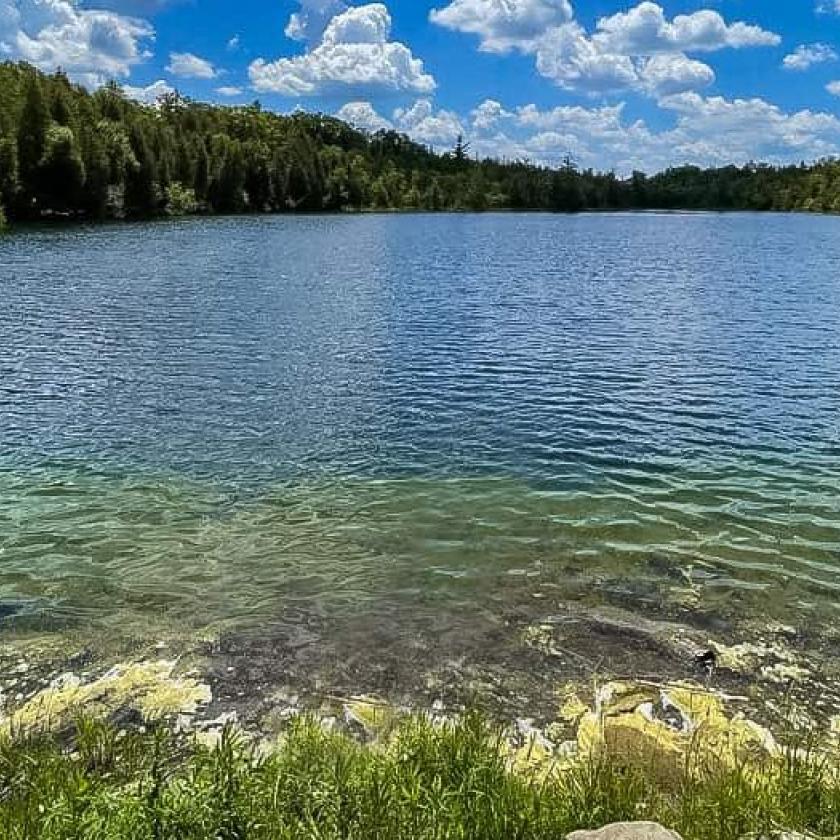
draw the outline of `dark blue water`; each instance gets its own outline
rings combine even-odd
[[[344,610],[432,589],[443,611],[486,605],[513,574],[572,581],[569,592],[643,579],[661,602],[703,608],[741,592],[745,609],[832,617],[840,579],[840,219],[802,216],[618,214],[571,217],[543,215],[327,216],[203,219],[154,224],[24,231],[0,238],[0,601],[24,603],[43,614],[110,622],[164,615],[189,621],[272,619],[291,601]]]

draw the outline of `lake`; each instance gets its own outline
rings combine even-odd
[[[495,650],[522,626],[577,610],[607,610],[642,621],[665,620],[736,640],[757,620],[808,630],[815,641],[837,624],[840,587],[840,218],[752,214],[452,215],[444,214],[214,218],[143,224],[22,230],[0,241],[0,634],[62,633],[100,641],[228,633],[243,647],[280,640],[286,650],[329,649],[334,662],[376,656],[382,669],[422,648],[425,668],[472,650]]]

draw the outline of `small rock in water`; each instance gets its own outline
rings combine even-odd
[[[617,823],[592,831],[577,831],[568,835],[566,840],[683,840],[678,834],[656,823],[648,822],[635,822],[631,823]]]

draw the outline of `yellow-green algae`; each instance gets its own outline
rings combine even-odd
[[[162,661],[118,664],[100,678],[85,682],[73,674],[64,674],[18,708],[0,716],[0,735],[24,735],[36,732],[59,731],[68,726],[80,715],[97,718],[108,718],[123,710],[134,710],[147,722],[185,714],[195,714],[199,707],[211,701],[210,687],[189,676],[175,676],[176,661]]]
[[[353,698],[344,704],[344,716],[347,723],[354,724],[362,729],[368,738],[381,738],[386,735],[398,719],[400,711],[383,700],[375,697],[362,696]]]
[[[518,720],[505,730],[502,743],[513,772],[543,776],[566,769],[582,758],[601,756],[617,766],[632,766],[652,772],[661,784],[675,782],[694,766],[705,769],[733,767],[749,758],[769,757],[777,752],[777,745],[769,731],[740,713],[728,714],[722,697],[712,691],[687,683],[659,685],[628,681],[606,683],[596,691],[594,707],[585,705],[576,687],[569,685],[559,691],[558,719],[541,729],[528,720]],[[378,698],[358,697],[342,703],[346,724],[361,730],[366,738],[386,746],[402,714],[401,710]]]
[[[569,686],[560,692],[561,703],[557,720],[545,727],[545,733],[521,721],[509,731],[509,759],[512,770],[542,775],[564,771],[581,758],[602,757],[615,766],[633,767],[653,774],[662,785],[674,783],[693,768],[702,769],[734,767],[749,758],[769,757],[777,752],[777,745],[769,731],[740,713],[728,714],[722,697],[693,684],[676,684],[661,686],[636,682],[608,682],[596,691],[594,708],[583,703],[576,688]]]

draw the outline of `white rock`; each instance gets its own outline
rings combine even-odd
[[[567,836],[566,840],[683,840],[678,834],[665,828],[658,824],[650,822],[635,822],[633,823],[617,823],[592,831],[577,831]]]

